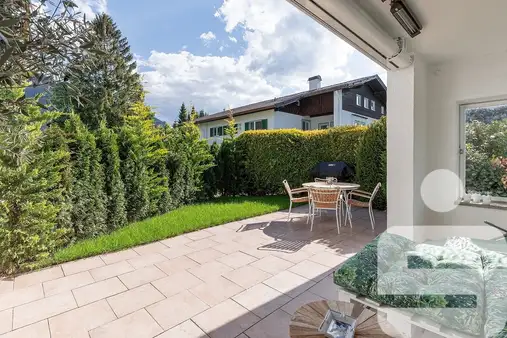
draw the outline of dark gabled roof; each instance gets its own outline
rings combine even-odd
[[[231,109],[233,116],[239,116],[270,109],[275,109],[283,107],[300,100],[306,98],[331,92],[338,90],[358,87],[367,84],[371,85],[374,92],[382,97],[384,102],[385,102],[385,92],[387,88],[378,75],[369,76],[361,78],[308,91],[301,92],[281,97],[263,101],[235,108]],[[228,110],[195,119],[196,124],[225,119],[230,115]]]

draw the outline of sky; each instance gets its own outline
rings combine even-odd
[[[91,18],[95,13],[106,12],[111,16],[129,42],[138,64],[138,71],[142,74],[144,87],[147,92],[146,101],[155,109],[158,118],[167,121],[174,121],[182,102],[212,114],[226,109],[277,97],[308,89],[308,77],[321,74],[323,86],[377,73],[385,80],[385,71],[379,66],[284,0],[74,0],[86,17]]]

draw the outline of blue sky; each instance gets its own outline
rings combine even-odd
[[[378,73],[385,79],[385,72],[378,66],[289,4],[286,0],[75,0],[87,17],[103,10],[111,15],[129,41],[133,52],[136,56],[147,94],[147,102],[155,108],[158,117],[164,120],[173,121],[182,102],[193,105],[210,113],[307,89],[307,77],[319,74],[323,79],[324,86],[358,77]]]

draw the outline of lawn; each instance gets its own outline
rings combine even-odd
[[[267,196],[263,197],[234,197],[218,198],[210,202],[181,207],[166,214],[130,224],[123,228],[108,234],[78,242],[56,252],[50,264],[56,264],[105,253],[112,252],[164,239],[186,233],[230,222],[269,213],[288,208],[289,200],[287,196]]]

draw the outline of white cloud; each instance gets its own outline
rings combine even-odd
[[[237,43],[238,42],[236,38],[232,36],[229,36],[229,40],[235,43]]]
[[[192,101],[198,109],[204,109],[211,113],[218,112],[229,105],[233,107],[308,89],[307,77],[319,74],[323,77],[323,86],[357,77],[380,72],[381,68],[357,52],[347,44],[291,5],[287,1],[275,0],[224,0],[222,5],[214,15],[224,22],[224,30],[228,33],[234,32],[242,35],[245,48],[241,50],[239,56],[198,56],[185,51],[177,53],[162,53],[154,50],[146,61],[149,70],[144,73],[145,85],[149,93],[147,97],[150,104],[156,106],[164,119],[173,120],[182,101]]]
[[[84,14],[85,15],[87,20],[92,20],[95,16],[96,14],[103,13],[107,13],[107,0],[73,0],[74,2],[78,7],[80,12]]]
[[[214,33],[210,31],[206,32],[208,33],[203,33],[200,35],[200,39],[207,41],[214,40],[216,39],[216,37]]]

